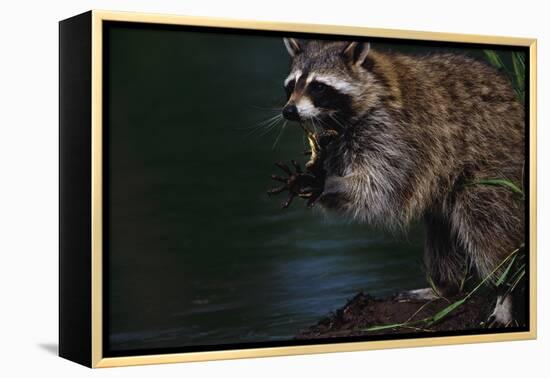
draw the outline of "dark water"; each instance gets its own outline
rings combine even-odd
[[[421,269],[421,229],[414,226],[408,236],[396,237],[339,219],[327,218],[317,210],[308,210],[300,200],[285,211],[278,207],[283,198],[268,198],[264,191],[272,185],[269,175],[276,171],[273,161],[299,158],[304,146],[302,132],[290,124],[273,149],[281,125],[264,135],[250,127],[276,114],[272,108],[284,104],[282,82],[287,73],[289,59],[279,37],[241,36],[227,34],[184,32],[172,29],[112,27],[107,34],[108,83],[107,124],[109,167],[107,192],[109,201],[107,250],[108,272],[109,343],[114,350],[285,340],[340,306],[360,290],[379,295],[423,285],[424,279]]]

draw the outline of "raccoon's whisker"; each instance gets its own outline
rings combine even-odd
[[[280,131],[272,146],[272,149],[275,149],[276,146],[284,132],[286,128],[288,121],[285,121],[282,126]]]
[[[276,128],[277,124],[281,121],[277,120],[276,120],[267,127],[264,128],[260,131],[259,136],[263,136],[267,134]]]
[[[323,131],[321,130],[323,129],[321,125],[320,124],[320,119],[316,118],[316,120],[315,125],[317,134],[318,134]]]
[[[320,120],[316,117],[312,117],[311,120],[312,124],[315,134],[318,134],[319,132],[319,127],[315,121],[319,121]]]
[[[250,128],[247,128],[251,131],[245,136],[250,136],[256,133],[258,133],[260,137],[266,134],[272,130],[275,125],[283,119],[282,115],[277,115],[273,117],[272,117],[267,120],[266,120],[261,123]]]
[[[305,136],[306,136],[312,133],[312,132],[308,126],[307,127],[307,122],[303,121],[299,121],[299,123],[300,127],[304,130]]]
[[[274,129],[278,126],[280,122],[284,120],[284,117],[280,116],[278,117],[267,124],[263,126],[263,129],[267,131],[262,135],[264,135],[268,132],[273,130]]]
[[[273,124],[274,124],[283,119],[282,115],[279,114],[266,120],[258,124],[257,127],[261,129],[265,128],[269,128],[273,126]]]
[[[316,131],[316,130],[313,118],[310,118],[306,124],[306,125],[309,124],[310,126],[309,130],[311,131],[309,132],[315,133]]]
[[[326,121],[321,118],[316,119],[318,120],[318,121],[321,125],[322,126],[328,127],[330,126]]]
[[[282,119],[276,119],[267,126],[266,125],[260,133],[259,136],[262,137],[275,129],[278,124]]]
[[[247,128],[247,130],[250,130],[246,134],[247,137],[251,136],[255,134],[260,134],[264,132],[269,129],[269,125],[265,126],[262,126],[256,125],[250,128]]]
[[[272,121],[277,119],[279,117],[283,118],[281,114],[277,114],[265,120],[261,121],[257,124],[251,126],[236,128],[238,130],[248,130],[261,128],[267,124],[271,123]]]
[[[282,114],[277,114],[265,120],[258,123],[258,125],[262,125],[272,123],[270,122],[279,118],[282,118]]]
[[[344,129],[349,128],[347,127],[350,126],[345,124],[334,115],[333,114],[329,114],[329,117],[337,124]]]
[[[264,129],[267,126],[265,125],[252,125],[252,126],[237,128],[236,129],[236,130],[243,131],[249,131],[251,134]]]
[[[256,105],[251,105],[251,107],[258,109],[270,111],[282,111],[283,107],[267,107]]]

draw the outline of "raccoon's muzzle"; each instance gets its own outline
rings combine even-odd
[[[298,121],[300,120],[300,116],[297,108],[295,104],[291,103],[289,103],[283,108],[282,113],[284,118],[291,121]]]

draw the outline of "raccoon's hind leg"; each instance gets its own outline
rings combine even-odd
[[[432,214],[425,215],[425,237],[424,260],[427,278],[434,287],[435,285],[436,294],[443,297],[451,296],[458,293],[461,289],[467,273],[467,256],[465,250],[460,244],[447,219],[441,216],[437,216]]]
[[[424,262],[426,274],[431,287],[406,291],[399,293],[395,299],[402,302],[407,301],[427,301],[450,296],[457,294],[460,290],[466,274],[466,255],[463,249],[459,246],[448,222],[442,217],[435,216],[430,214],[425,216],[425,227],[426,231],[424,255]]]
[[[506,264],[499,269],[497,269],[509,255],[521,245],[524,239],[523,202],[514,197],[514,193],[506,188],[481,185],[470,185],[457,195],[451,217],[456,233],[461,235],[461,243],[467,247],[466,251],[470,260],[475,268],[480,280],[487,278],[489,282],[495,283],[503,272]],[[513,321],[512,315],[513,301],[510,295],[504,297],[502,293],[498,293],[494,311],[489,317],[489,322],[498,327],[509,326]]]

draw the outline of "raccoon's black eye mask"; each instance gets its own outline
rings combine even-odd
[[[295,80],[292,80],[284,86],[285,91],[287,96],[288,99],[294,90],[295,86]]]
[[[309,84],[309,91],[314,95],[320,95],[324,93],[327,89],[329,89],[328,85],[325,84],[320,82],[314,81]]]
[[[336,111],[342,114],[349,114],[351,110],[351,99],[349,95],[342,93],[333,87],[321,82],[313,81],[308,85],[308,92],[313,103],[318,108],[335,111]]]

